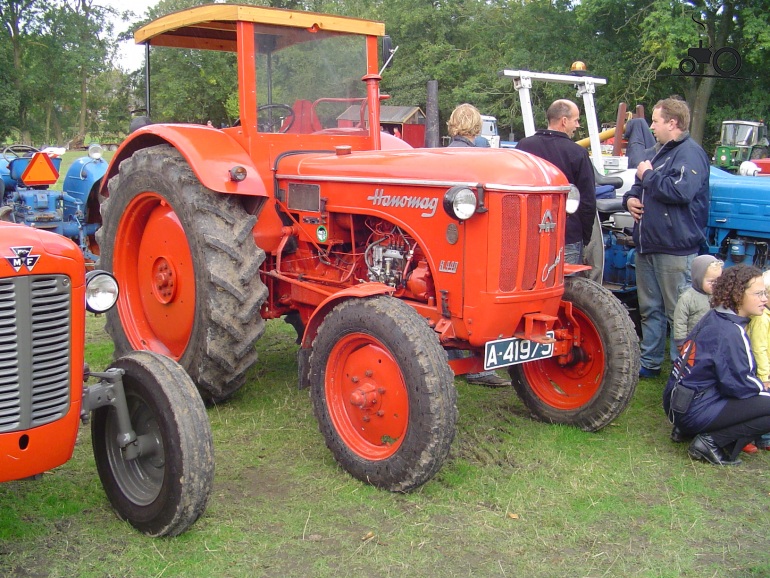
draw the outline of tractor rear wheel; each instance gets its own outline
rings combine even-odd
[[[763,159],[768,157],[768,147],[762,146],[757,146],[752,149],[750,156],[751,160]]]
[[[107,313],[106,329],[114,340],[116,358],[132,350],[151,350],[177,360],[193,379],[205,400],[216,402],[227,398],[244,384],[246,372],[256,360],[255,344],[265,329],[259,310],[268,293],[257,271],[266,254],[256,246],[252,233],[257,218],[245,211],[235,196],[219,194],[202,186],[180,153],[168,145],[160,145],[138,151],[121,163],[118,175],[108,182],[110,194],[101,207],[103,225],[97,232],[102,267],[114,273],[120,284],[121,292],[117,306]]]
[[[611,293],[598,284],[582,277],[570,277],[565,280],[564,301],[571,302],[575,328],[561,308],[555,329],[578,329],[580,333],[580,344],[573,348],[573,360],[561,366],[557,357],[512,366],[510,372],[515,390],[534,417],[545,422],[572,425],[587,431],[597,431],[609,424],[626,408],[633,396],[638,379],[640,360],[638,340],[634,326],[625,308]]]
[[[440,468],[449,451],[455,432],[457,415],[454,377],[437,337],[422,317],[406,304],[392,297],[353,298],[338,304],[327,314],[313,342],[310,367],[314,412],[327,445],[340,465],[358,479],[391,491],[409,491],[428,481]]]
[[[141,456],[127,460],[119,443],[121,429],[117,414],[111,406],[94,410],[92,424],[92,444],[98,473],[106,494],[119,517],[149,536],[175,536],[189,528],[204,511],[213,485],[214,469],[213,440],[206,410],[194,384],[179,365],[166,357],[144,351],[135,351],[116,361],[112,366],[125,370],[122,380],[131,428],[137,436],[136,444],[141,448]]]

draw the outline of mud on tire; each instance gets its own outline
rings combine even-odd
[[[102,267],[114,273],[121,285],[121,295],[117,306],[107,314],[107,330],[115,342],[116,358],[134,349],[155,351],[176,359],[190,375],[206,400],[216,402],[227,398],[244,384],[246,372],[256,360],[255,344],[265,330],[260,308],[268,293],[257,272],[266,255],[255,244],[252,233],[257,218],[246,213],[236,196],[218,193],[203,187],[179,152],[166,144],[138,151],[120,164],[119,174],[108,182],[110,194],[101,207],[103,226],[97,231]]]
[[[311,392],[314,412],[327,445],[340,465],[358,479],[392,491],[409,491],[428,481],[440,468],[447,455],[455,433],[457,416],[454,377],[437,337],[424,319],[405,303],[392,297],[378,296],[369,298],[353,298],[336,305],[326,316],[313,342],[310,363]]]
[[[565,280],[564,300],[573,303],[573,315],[581,334],[580,349],[574,350],[575,360],[565,366],[559,366],[556,357],[513,366],[509,370],[515,390],[534,417],[549,423],[573,425],[586,431],[597,431],[609,424],[627,407],[633,396],[638,380],[640,357],[637,334],[627,311],[611,293],[596,283],[582,277],[570,277]],[[556,328],[571,325],[561,309]]]

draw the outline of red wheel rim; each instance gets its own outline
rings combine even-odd
[[[367,460],[384,460],[395,454],[402,443],[408,427],[409,411],[408,391],[400,367],[390,352],[376,339],[367,334],[355,333],[342,337],[333,348],[327,364],[325,383],[326,400],[331,420],[341,439],[352,452]]]
[[[177,216],[167,201],[156,193],[145,192],[133,199],[122,215],[115,238],[113,260],[113,269],[121,288],[118,310],[126,336],[135,349],[155,351],[179,360],[186,348],[192,331],[195,312],[195,290],[193,262],[185,232]]]
[[[600,389],[605,373],[605,353],[600,336],[595,326],[582,311],[573,307],[573,315],[580,328],[580,352],[575,361],[565,366],[559,366],[557,357],[523,364],[522,370],[533,392],[545,403],[559,410],[577,410],[589,403]]]

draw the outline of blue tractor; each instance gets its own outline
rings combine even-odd
[[[727,267],[741,263],[753,265],[763,270],[770,268],[770,175],[761,176],[758,167],[752,163],[743,163],[738,174],[733,174],[714,166],[710,168],[709,191],[709,215],[706,230],[706,241],[701,249],[702,254],[710,254],[723,261]],[[619,196],[606,199],[597,199],[597,205],[602,225],[602,237],[604,253],[603,284],[625,304],[638,327],[635,267],[636,252],[632,237],[633,219],[623,209]]]
[[[27,225],[34,228],[47,230],[69,238],[79,245],[87,261],[94,263],[98,260],[98,247],[95,240],[95,233],[101,224],[98,190],[109,163],[102,158],[102,148],[94,143],[89,147],[88,154],[75,160],[66,174],[61,192],[49,188],[58,180],[61,157],[51,157],[49,153],[26,145],[14,145],[6,147],[0,157],[0,219]]]
[[[743,165],[740,170],[747,176],[731,174],[715,167],[711,167],[709,187],[710,191],[709,217],[707,231],[708,253],[724,261],[726,266],[742,263],[750,264],[764,270],[769,268],[768,249],[770,242],[770,177],[758,175],[758,168],[750,162],[750,167],[757,170],[745,172]]]

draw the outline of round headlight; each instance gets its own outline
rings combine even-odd
[[[93,270],[86,273],[86,306],[87,310],[93,313],[102,313],[112,308],[118,298],[119,291],[118,284],[114,277],[105,271]]]
[[[567,197],[566,206],[566,210],[567,214],[572,214],[576,212],[578,208],[580,201],[580,193],[575,185],[570,185],[570,189]]]
[[[89,146],[88,151],[88,155],[91,159],[96,160],[101,159],[103,154],[103,149],[98,143],[94,143]]]
[[[477,200],[476,196],[472,190],[466,187],[453,187],[445,193],[443,205],[445,210],[451,217],[462,221],[468,219],[475,213],[477,206]]]

